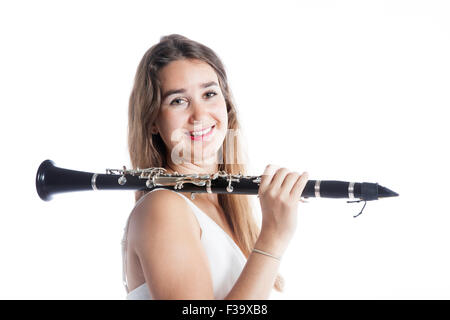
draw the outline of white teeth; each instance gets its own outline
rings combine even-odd
[[[194,132],[191,133],[191,135],[196,136],[200,136],[205,134],[212,130],[212,127],[209,128],[202,131]]]

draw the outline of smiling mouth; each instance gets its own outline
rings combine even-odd
[[[190,134],[191,140],[195,140],[195,141],[204,139],[205,138],[211,135],[214,129],[215,129],[215,124],[207,129],[201,130],[203,131],[195,132],[190,132]]]

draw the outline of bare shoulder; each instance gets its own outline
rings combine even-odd
[[[131,213],[128,231],[128,241],[138,260],[146,282],[152,295],[156,299],[213,299],[213,285],[207,256],[200,238],[200,227],[190,206],[182,196],[170,190],[159,190],[146,195]]]
[[[200,228],[190,206],[182,196],[177,194],[173,191],[163,189],[155,191],[145,195],[143,200],[134,208],[131,214],[128,232],[128,241],[135,244],[143,240],[143,237],[148,238],[150,234],[154,235],[163,234],[168,231],[172,231],[192,232],[200,234]]]

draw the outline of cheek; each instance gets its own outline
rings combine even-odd
[[[224,111],[220,112],[217,116],[217,117],[220,121],[221,125],[219,130],[220,134],[218,134],[224,138],[225,138],[228,132],[228,116],[225,107]]]
[[[160,119],[160,128],[162,137],[164,141],[167,145],[171,145],[177,142],[183,135],[183,131],[179,128],[183,128],[183,120],[178,113],[178,115],[170,114],[170,112],[166,112]]]
[[[164,128],[163,130],[164,130],[169,133],[178,128],[182,126],[184,120],[182,114],[178,112],[175,112],[171,110],[164,112],[161,117],[161,122],[160,122]]]
[[[224,100],[222,102],[216,106],[215,111],[216,118],[219,119],[222,124],[222,127],[227,127],[228,121],[228,116],[226,104]]]

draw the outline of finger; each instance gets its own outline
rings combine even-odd
[[[280,187],[282,193],[290,194],[291,191],[294,185],[300,176],[300,174],[296,172],[289,172],[284,179]]]
[[[287,168],[281,168],[277,170],[272,179],[271,184],[273,188],[279,189],[289,171]]]
[[[275,171],[277,170],[278,166],[270,164],[268,164],[265,169],[263,174],[261,177],[261,181],[259,186],[259,190],[258,192],[259,194],[265,191],[270,183],[274,174]]]
[[[303,172],[303,174],[298,178],[293,187],[290,193],[290,195],[300,200],[301,196],[302,193],[305,187],[307,182],[308,182],[309,176],[308,172]]]

